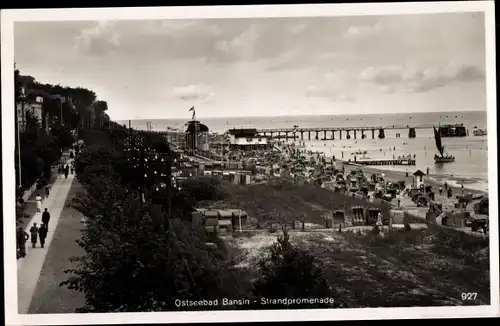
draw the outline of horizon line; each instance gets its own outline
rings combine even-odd
[[[323,116],[347,116],[364,115],[362,116],[383,115],[385,114],[390,115],[404,115],[415,114],[438,113],[448,113],[459,112],[463,113],[478,112],[483,112],[487,113],[487,110],[469,110],[461,110],[439,111],[406,112],[405,113],[399,112],[366,113],[339,114],[335,113],[325,114],[291,114],[287,115],[283,114],[278,115],[274,115],[234,116],[220,116],[216,117],[204,116],[198,116],[196,120],[205,119],[223,119],[246,118],[268,118],[291,117],[300,117]],[[144,118],[139,118],[112,119],[112,121],[145,120],[182,120],[182,117],[174,118]]]

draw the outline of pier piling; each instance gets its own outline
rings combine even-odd
[[[409,128],[409,138],[414,138],[416,137],[416,133],[415,128]]]
[[[399,130],[408,130],[408,138],[416,138],[416,129],[430,129],[438,127],[442,137],[460,137],[467,136],[469,131],[463,124],[447,125],[441,125],[437,126],[432,124],[413,126],[406,125],[376,126],[340,127],[315,127],[299,128],[295,126],[292,128],[277,128],[257,129],[257,132],[264,137],[278,138],[283,139],[292,138],[304,140],[304,133],[307,133],[307,138],[311,141],[311,133],[316,132],[315,140],[319,140],[319,134],[323,133],[323,140],[335,140],[335,132],[338,132],[338,139],[342,139],[342,133],[346,132],[346,139],[357,139],[360,131],[362,140],[369,136],[364,131],[371,131],[372,139],[376,138],[375,132],[377,131],[377,136],[380,140],[385,138],[385,130],[396,130],[396,139],[401,137]],[[300,139],[297,134],[297,133],[300,133]]]

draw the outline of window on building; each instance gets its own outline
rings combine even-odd
[[[260,136],[258,139],[258,142],[261,142],[262,140],[262,138]]]
[[[247,140],[246,138],[247,142],[250,142],[248,143],[252,142],[252,138],[247,138]]]

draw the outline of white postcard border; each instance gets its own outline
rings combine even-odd
[[[499,315],[499,275],[498,220],[492,217],[490,224],[490,254],[491,304],[487,306],[406,308],[364,308],[325,310],[317,309],[292,311],[288,310],[240,311],[170,312],[144,313],[72,314],[22,315],[18,314],[17,289],[17,260],[15,256],[15,233],[7,230],[15,230],[15,197],[12,190],[15,184],[14,163],[14,110],[10,109],[14,106],[13,64],[14,60],[14,22],[29,21],[79,21],[107,20],[232,18],[281,17],[307,17],[365,15],[389,15],[464,12],[484,12],[486,33],[486,63],[488,134],[488,167],[490,203],[490,216],[498,216],[498,203],[493,199],[498,197],[497,170],[496,79],[494,1],[403,3],[339,4],[303,5],[231,6],[118,8],[1,10],[1,36],[2,98],[3,182],[4,234],[4,251],[5,313],[7,325],[45,325],[95,324],[162,323],[262,321],[284,321],[390,319],[475,317]]]

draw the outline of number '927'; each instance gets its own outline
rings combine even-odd
[[[461,295],[461,299],[464,300],[476,300],[477,296],[477,293],[470,293],[466,292],[468,293],[462,293]]]

